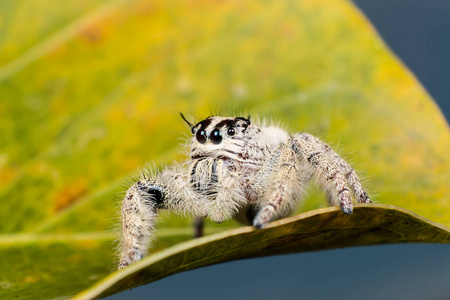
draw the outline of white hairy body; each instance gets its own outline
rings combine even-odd
[[[317,138],[307,133],[298,133],[291,135],[278,127],[252,124],[249,119],[229,117],[210,117],[194,125],[185,120],[191,128],[192,136],[190,143],[190,160],[183,164],[173,166],[155,175],[145,175],[128,190],[122,204],[122,231],[119,269],[139,260],[147,254],[149,245],[153,238],[158,210],[165,209],[180,214],[196,217],[207,217],[216,222],[220,222],[234,217],[244,223],[251,224],[259,229],[269,222],[286,216],[296,208],[301,200],[307,184],[313,177],[317,178],[326,191],[331,205],[339,205],[344,213],[351,214],[353,209],[352,202],[352,194],[358,202],[365,203],[371,202],[360,181],[351,166],[326,144]]]

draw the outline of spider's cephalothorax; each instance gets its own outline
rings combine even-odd
[[[344,213],[352,214],[352,193],[358,202],[365,203],[371,202],[360,181],[351,166],[326,144],[319,139],[307,133],[298,133],[290,135],[278,127],[252,124],[249,118],[237,117],[209,117],[195,125],[190,123],[182,116],[191,128],[192,136],[190,143],[190,160],[184,164],[171,167],[155,175],[143,177],[128,190],[122,204],[122,233],[119,269],[139,260],[147,253],[147,249],[152,239],[158,210],[165,209],[178,213],[191,215],[195,217],[207,217],[216,222],[220,222],[233,217],[245,223],[261,228],[269,222],[286,216],[298,206],[307,183],[314,177],[318,179],[326,191],[331,205],[339,205]]]

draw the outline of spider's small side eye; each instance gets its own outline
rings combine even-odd
[[[196,134],[196,138],[199,143],[204,144],[207,140],[206,131],[202,129],[203,130],[198,130]]]
[[[231,128],[228,128],[227,132],[228,136],[234,136],[235,134],[235,129],[233,127],[229,127]]]
[[[210,137],[211,142],[215,144],[219,144],[222,140],[222,134],[219,129],[216,128],[211,132]]]

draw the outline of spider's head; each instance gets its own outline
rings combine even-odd
[[[243,145],[243,139],[247,129],[250,125],[250,121],[249,118],[237,117],[229,117],[211,116],[194,125],[193,125],[183,118],[191,128],[192,135],[191,146],[191,158],[197,158],[218,155],[218,151],[222,150],[227,151],[236,151],[236,147]]]

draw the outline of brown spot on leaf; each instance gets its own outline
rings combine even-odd
[[[142,2],[135,6],[134,11],[135,14],[139,16],[148,17],[151,15],[155,14],[158,10],[158,5],[157,7],[156,3],[150,2]]]
[[[102,33],[100,29],[96,27],[92,26],[91,27],[87,27],[83,29],[79,32],[79,36],[85,40],[89,42],[94,43],[101,41],[102,37]]]
[[[5,185],[9,182],[14,179],[18,172],[18,169],[14,167],[10,166],[3,168],[0,168],[0,187],[1,185]]]
[[[87,194],[88,191],[86,179],[78,179],[63,186],[56,194],[54,204],[54,211],[57,212],[69,206]]]

